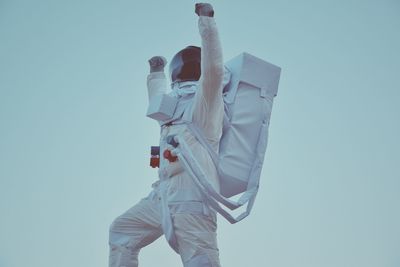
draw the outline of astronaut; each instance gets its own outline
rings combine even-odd
[[[180,123],[169,123],[161,126],[160,146],[161,156],[159,172],[159,180],[153,184],[153,189],[149,195],[127,211],[115,219],[110,228],[109,242],[110,246],[109,267],[138,267],[138,254],[140,249],[148,245],[164,234],[171,247],[180,254],[184,267],[215,267],[220,266],[216,234],[217,226],[216,213],[208,204],[203,192],[198,188],[173,153],[174,148],[168,141],[168,137],[178,135],[185,140],[190,147],[199,163],[207,174],[209,181],[215,189],[219,191],[219,181],[216,168],[208,152],[187,129],[187,125]],[[224,73],[224,67],[221,46],[215,21],[213,7],[206,3],[196,4],[195,12],[198,16],[198,25],[201,38],[201,47],[189,46],[180,51],[175,55],[170,64],[170,72],[172,83],[172,94],[178,97],[184,97],[193,94],[192,122],[201,130],[213,149],[217,152],[222,131],[224,111],[222,92]],[[156,95],[165,93],[167,83],[164,68],[167,62],[163,57],[157,56],[149,59],[150,73],[147,78],[147,83],[150,102]]]

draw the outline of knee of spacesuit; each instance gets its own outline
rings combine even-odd
[[[128,247],[132,249],[135,249],[143,238],[143,234],[139,231],[130,227],[125,227],[129,224],[129,220],[125,220],[127,219],[121,217],[117,217],[110,226],[109,233],[109,241],[110,245],[114,245],[119,246]]]
[[[109,263],[109,267],[137,267],[138,265],[138,251],[132,251],[126,248],[110,246]]]
[[[140,237],[135,235],[125,233],[117,232],[121,230],[120,226],[117,220],[111,224],[109,232],[109,244],[110,248],[109,261],[109,267],[134,267],[138,266],[138,256],[140,249],[138,245],[140,241]]]
[[[125,229],[125,227],[127,223],[125,220],[118,217],[110,226],[109,231],[109,242],[110,246],[120,246],[128,248],[135,250],[136,249],[140,249],[139,246],[140,241],[142,240],[143,234],[137,231],[130,229],[129,230]]]
[[[197,255],[192,258],[184,263],[184,267],[217,267],[217,265],[212,263],[212,262],[208,255],[207,254],[203,254],[201,255]]]
[[[137,267],[138,265],[138,257],[139,251],[137,250],[132,250],[128,248],[110,244],[109,265],[109,267]]]

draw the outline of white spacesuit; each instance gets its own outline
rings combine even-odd
[[[110,228],[110,250],[109,267],[138,267],[138,254],[141,248],[151,243],[164,234],[172,248],[179,253],[185,267],[220,266],[216,234],[217,225],[215,212],[210,208],[202,194],[189,175],[184,170],[179,161],[171,161],[161,157],[159,173],[160,178],[153,186],[153,190],[149,196],[115,219]],[[195,93],[192,117],[192,122],[201,130],[213,149],[218,152],[219,141],[222,133],[222,125],[224,113],[222,94],[222,85],[224,74],[222,52],[216,25],[212,12],[210,16],[199,14],[199,29],[202,41],[201,54],[201,78],[197,81],[183,80],[174,82],[173,89],[177,94],[186,94]],[[185,140],[190,147],[199,163],[207,174],[209,181],[218,192],[219,182],[217,170],[208,152],[196,139],[187,128],[186,124],[168,124],[163,126],[161,130],[160,146],[161,156],[165,150],[174,149],[167,142],[167,136],[178,135]],[[164,93],[167,85],[165,75],[163,71],[149,73],[147,82],[150,100],[157,94]]]

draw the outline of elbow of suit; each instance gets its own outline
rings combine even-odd
[[[221,60],[221,62],[220,62],[213,64],[207,68],[205,70],[205,75],[210,76],[215,80],[221,80],[221,82],[222,82],[224,74],[224,65]]]
[[[217,65],[207,68],[202,75],[201,79],[204,88],[212,88],[212,90],[215,90],[215,88],[219,88],[222,86],[224,74],[224,68],[223,64],[215,64]]]

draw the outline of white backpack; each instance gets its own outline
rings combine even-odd
[[[202,191],[208,204],[230,222],[235,223],[241,220],[250,214],[258,190],[260,176],[266,150],[268,137],[268,130],[272,108],[273,100],[277,93],[281,69],[276,66],[247,53],[243,53],[226,63],[226,67],[231,73],[231,80],[224,88],[225,117],[222,136],[220,141],[219,154],[216,154],[207,142],[200,130],[194,124],[187,122],[188,127],[201,144],[206,147],[218,170],[220,181],[220,192],[215,191],[209,182],[206,175],[198,164],[192,152],[183,139],[178,139],[177,155],[181,163]],[[168,97],[159,102],[157,109],[169,110],[172,115],[164,116],[162,120],[166,121],[168,117],[176,119],[178,109],[171,108],[171,104],[164,104],[175,102]],[[220,203],[232,211],[247,204],[246,210],[236,217],[220,206]],[[154,112],[154,108],[148,113],[149,117],[160,120],[160,112]],[[231,199],[231,197],[241,194],[237,201]]]

